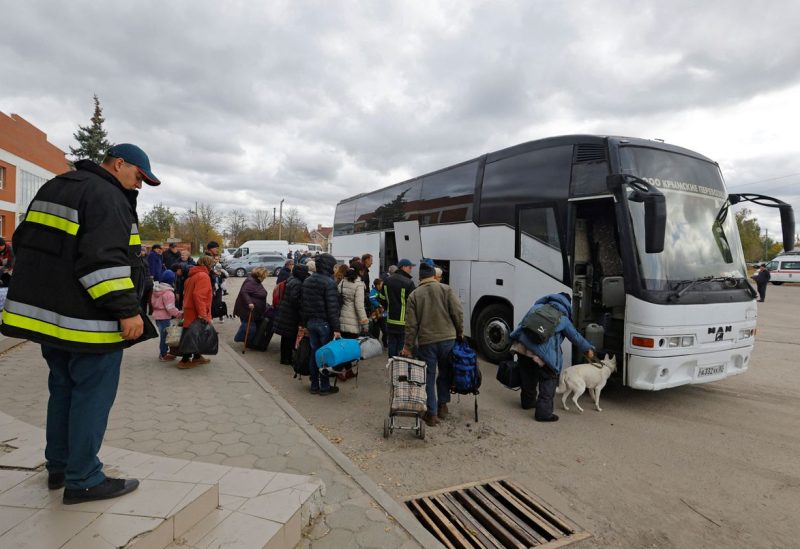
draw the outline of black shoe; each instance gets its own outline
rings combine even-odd
[[[62,471],[61,473],[49,473],[48,478],[48,488],[51,490],[56,490],[64,487],[65,475]]]
[[[544,418],[534,417],[535,421],[540,422],[553,422],[558,421],[559,417],[557,415],[553,414],[551,416]]]
[[[312,387],[311,386],[309,390],[310,394],[320,394],[320,389],[317,387],[318,388]]]
[[[331,386],[328,390],[320,390],[319,394],[321,395],[319,396],[326,396],[332,394],[338,393],[339,391],[339,387],[335,386]]]
[[[521,408],[524,410],[528,410],[533,409],[535,408],[535,404],[525,405],[527,404],[521,404]]]
[[[93,487],[86,489],[65,489],[63,499],[63,505],[77,504],[90,501],[109,499],[118,497],[131,492],[137,489],[139,485],[139,481],[135,479],[123,479],[107,478],[101,483]]]

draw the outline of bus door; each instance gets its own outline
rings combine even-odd
[[[416,265],[412,270],[412,277],[417,285],[419,282],[418,272],[420,262],[423,257],[420,231],[418,220],[409,221],[395,222],[394,224],[395,242],[398,259],[408,259]]]
[[[591,335],[599,351],[618,355],[622,350],[624,339],[624,313],[625,297],[623,271],[613,197],[601,196],[571,201],[574,223],[574,244],[571,269],[573,285],[573,313],[575,326],[587,336]]]

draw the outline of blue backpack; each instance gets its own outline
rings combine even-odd
[[[477,363],[477,354],[465,340],[461,342],[456,341],[450,354],[450,359],[453,370],[453,374],[450,391],[455,394],[478,394],[482,380],[482,376]]]

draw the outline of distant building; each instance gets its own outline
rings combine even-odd
[[[318,224],[316,229],[314,229],[309,232],[310,242],[320,245],[325,252],[329,251],[330,239],[333,231],[333,227],[322,227],[322,225]]]
[[[70,166],[65,157],[65,153],[47,140],[46,134],[16,114],[6,115],[0,111],[0,234],[4,238],[10,240],[16,227],[24,215],[35,194],[46,181],[69,170]]]

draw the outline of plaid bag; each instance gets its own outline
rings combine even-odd
[[[411,412],[422,413],[426,411],[427,394],[426,389],[426,362],[402,357],[391,357],[387,365],[390,371],[392,390],[391,412]]]

